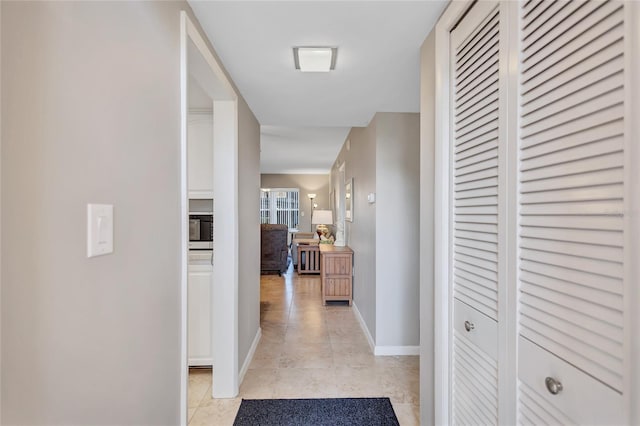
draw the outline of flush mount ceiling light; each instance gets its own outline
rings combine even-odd
[[[328,72],[335,69],[335,66],[337,54],[337,48],[325,47],[293,47],[295,68],[303,72]]]

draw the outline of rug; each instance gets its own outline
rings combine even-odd
[[[330,399],[259,399],[253,400],[243,399],[234,422],[234,426],[306,426],[310,425],[345,426],[400,426],[389,398],[332,398]]]

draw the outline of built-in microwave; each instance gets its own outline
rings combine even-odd
[[[189,214],[189,249],[196,249],[209,250],[213,249],[213,214]]]

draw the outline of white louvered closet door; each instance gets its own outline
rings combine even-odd
[[[500,189],[498,184],[499,170],[499,94],[500,14],[498,2],[479,2],[474,5],[451,33],[452,59],[451,63],[453,144],[451,170],[452,234],[453,248],[451,254],[453,297],[453,344],[451,392],[453,425],[490,425],[498,423],[498,242]]]
[[[518,418],[521,424],[625,424],[623,403],[624,337],[624,238],[625,234],[624,163],[624,120],[625,78],[624,23],[624,4],[619,2],[572,2],[530,1],[522,4],[521,38],[522,48],[520,99],[519,247],[520,251],[519,284]]]

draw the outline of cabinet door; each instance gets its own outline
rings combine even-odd
[[[212,323],[211,308],[211,300],[212,272],[210,268],[204,267],[190,267],[188,278],[188,357],[190,366],[195,366],[212,365],[211,327]]]
[[[190,113],[188,125],[188,186],[190,198],[204,198],[208,199],[213,198],[213,117],[211,112],[207,113]]]
[[[351,268],[352,264],[351,260],[352,254],[346,254],[344,255],[329,255],[324,257],[324,273],[327,275],[342,275],[351,276],[352,272]]]
[[[519,418],[522,423],[549,422],[623,424],[622,406],[625,336],[624,326],[625,176],[624,166],[625,124],[625,83],[624,2],[566,2],[530,1],[522,5],[521,39],[522,49],[520,88],[519,195],[519,321],[520,325],[519,376],[520,383]],[[563,389],[556,394],[544,384],[547,377],[561,383]]]
[[[476,2],[451,33],[452,60],[451,65],[452,97],[453,112],[452,116],[453,136],[451,177],[452,187],[451,200],[453,245],[451,254],[454,322],[452,372],[452,406],[453,424],[498,424],[498,386],[497,335],[499,279],[499,205],[501,198],[499,181],[500,165],[499,157],[501,140],[500,129],[500,4],[496,2]]]

